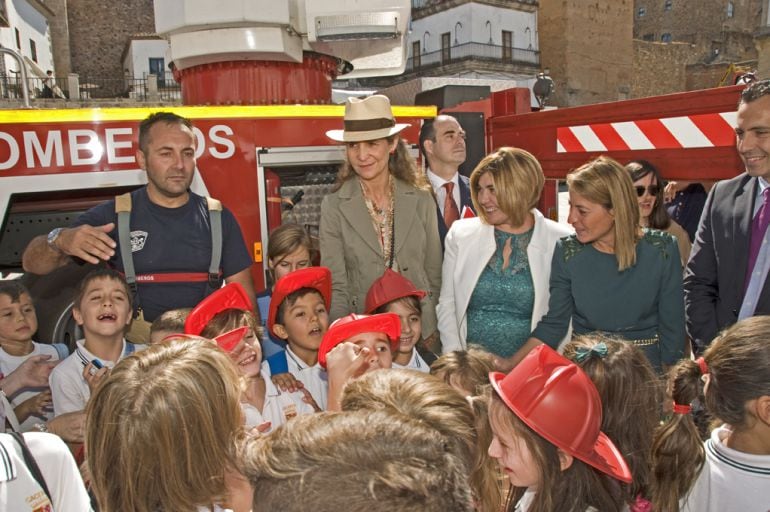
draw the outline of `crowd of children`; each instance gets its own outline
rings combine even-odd
[[[671,369],[668,383],[662,382],[639,348],[599,334],[575,338],[558,352],[544,345],[538,346],[507,374],[496,372],[494,356],[474,346],[436,357],[422,343],[420,303],[426,292],[390,268],[369,288],[364,314],[351,314],[330,323],[331,275],[327,268],[312,266],[309,238],[292,225],[277,231],[283,250],[268,256],[275,282],[256,307],[239,283],[228,284],[191,309],[167,311],[153,322],[148,346],[127,343],[123,334],[132,317],[132,294],[123,277],[112,270],[96,269],[78,285],[72,313],[85,334],[68,356],[61,348],[32,341],[38,324],[30,294],[16,281],[0,282],[0,397],[9,432],[49,431],[21,436],[0,435],[0,508],[11,510],[49,510],[222,511],[527,511],[767,511],[770,507],[770,317],[750,317],[722,333],[699,360],[685,359]],[[28,460],[62,469],[34,471]],[[81,465],[79,474],[70,452],[53,433],[64,439]],[[708,432],[711,419],[719,424]]]

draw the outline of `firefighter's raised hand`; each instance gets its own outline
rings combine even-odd
[[[82,225],[74,228],[64,229],[54,242],[54,246],[64,254],[79,258],[89,263],[94,264],[109,260],[115,253],[116,243],[108,234],[116,228],[114,222],[99,226]]]

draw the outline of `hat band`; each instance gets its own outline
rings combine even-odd
[[[374,130],[394,127],[396,123],[394,119],[384,118],[374,118],[376,119],[356,120],[344,120],[344,131],[355,132],[370,131]]]

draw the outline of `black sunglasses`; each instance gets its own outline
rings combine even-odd
[[[645,188],[644,186],[636,186],[634,187],[636,191],[638,197],[643,197],[645,190],[652,196],[657,196],[660,190],[660,185],[650,185]]]

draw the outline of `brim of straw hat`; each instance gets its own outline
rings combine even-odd
[[[395,135],[411,125],[407,123],[397,123],[394,127],[383,128],[375,130],[361,131],[330,130],[326,132],[326,136],[331,139],[338,142],[357,142],[373,140],[385,138]]]

